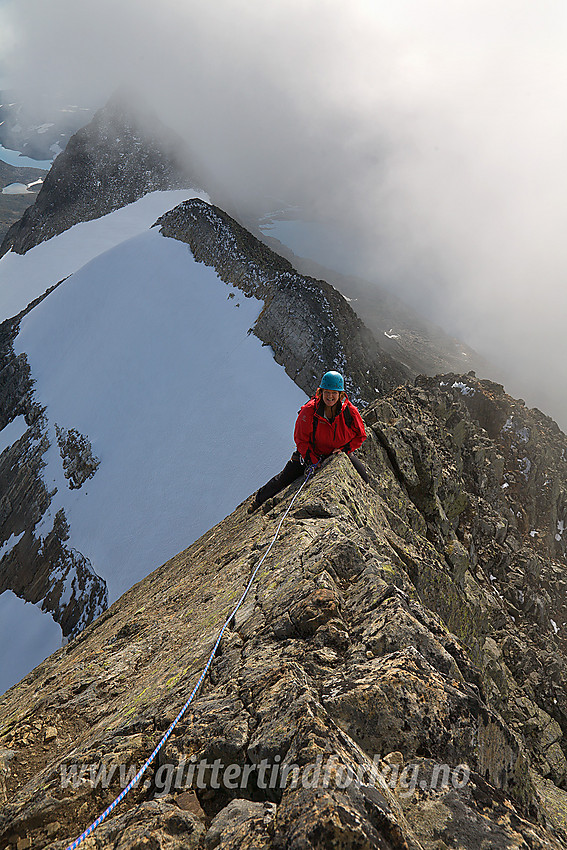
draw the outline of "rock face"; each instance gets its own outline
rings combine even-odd
[[[93,476],[100,465],[100,460],[93,455],[91,443],[88,438],[81,434],[74,428],[66,429],[55,424],[58,445],[62,459],[65,478],[69,481],[69,488],[78,490],[87,480]]]
[[[407,380],[409,373],[402,365],[382,350],[370,332],[353,311],[346,300],[329,283],[300,275],[285,259],[275,253],[241,226],[225,212],[198,199],[193,199],[183,203],[160,218],[156,224],[164,235],[188,243],[195,258],[214,268],[221,279],[238,287],[247,295],[256,297],[264,302],[264,307],[252,330],[264,343],[272,347],[276,361],[284,366],[288,375],[308,394],[314,393],[322,374],[332,365],[349,376],[348,394],[357,402],[367,401]]]
[[[90,123],[71,137],[64,152],[58,156],[47,176],[33,206],[27,209],[20,221],[10,228],[0,248],[0,257],[10,249],[18,253],[24,253],[32,247],[80,222],[97,218],[135,201],[150,191],[196,186],[195,179],[180,160],[183,143],[161,125],[157,118],[146,117],[144,128],[152,126],[152,130],[142,129],[138,115],[126,105],[122,97],[116,96],[102,109],[97,112]]]
[[[201,690],[174,728],[154,765],[89,840],[93,847],[248,848],[564,848],[567,843],[567,725],[565,591],[567,576],[563,538],[567,439],[552,421],[507,396],[501,387],[470,375],[423,379],[372,402],[364,413],[369,437],[360,451],[370,471],[371,485],[364,484],[345,455],[333,456],[297,497],[245,603],[229,624]],[[187,700],[219,632],[298,490],[298,481],[250,517],[244,504],[189,548],[135,586],[77,638],[52,656],[4,696],[0,704],[0,793],[5,800],[0,818],[0,845],[62,849],[104,810],[140,767]]]
[[[0,454],[0,545],[16,538],[16,542],[0,559],[0,593],[9,589],[27,601],[40,604],[61,626],[64,635],[76,634],[107,607],[107,585],[96,573],[87,558],[67,545],[69,528],[63,508],[57,512],[49,528],[41,534],[37,529],[49,507],[53,493],[48,492],[42,477],[43,458],[50,444],[44,411],[34,399],[33,382],[25,355],[15,356],[12,346],[23,314],[0,324],[0,430],[18,417],[25,421],[24,433]],[[65,449],[70,486],[78,486],[97,469],[92,456],[71,432],[66,432]]]

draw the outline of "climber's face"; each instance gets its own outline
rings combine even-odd
[[[323,401],[326,406],[331,407],[335,405],[338,400],[340,395],[339,391],[323,389],[322,392]]]

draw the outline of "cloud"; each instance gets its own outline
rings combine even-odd
[[[567,149],[567,114],[565,110],[567,9],[561,0],[399,0],[395,4],[381,0],[269,0],[212,0],[208,4],[191,0],[98,0],[97,4],[72,0],[20,0],[0,6],[0,23],[15,32],[17,48],[5,56],[14,82],[22,89],[46,91],[73,102],[102,104],[119,85],[138,86],[164,121],[181,133],[242,212],[254,212],[269,198],[295,203],[342,235],[352,271],[385,284],[494,360],[510,389],[567,423],[563,368],[567,355],[564,327],[567,314],[566,251],[567,211],[564,156]]]

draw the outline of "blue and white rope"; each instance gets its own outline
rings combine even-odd
[[[160,750],[164,745],[195,696],[207,673],[226,629],[243,603],[251,587],[258,572],[271,550],[277,538],[282,525],[297,497],[314,472],[314,466],[307,468],[304,480],[292,499],[280,521],[271,543],[253,572],[244,591],[233,610],[227,618],[220,631],[216,641],[198,681],[186,702],[154,750],[135,776],[100,816],[76,839],[68,846],[66,850],[75,850],[109,815],[139,781]]]

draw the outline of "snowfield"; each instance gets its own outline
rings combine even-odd
[[[190,190],[175,190],[149,193],[136,202],[98,219],[78,224],[56,237],[38,245],[23,255],[10,251],[0,259],[0,321],[16,315],[49,288],[76,271],[101,253],[150,228],[158,217],[187,199],[195,197],[208,201],[208,195]]]
[[[13,183],[6,186],[2,189],[2,194],[11,194],[9,195],[17,194],[15,195],[24,194],[28,194],[28,188],[26,184],[20,183]]]
[[[307,398],[276,363],[271,350],[249,332],[263,305],[220,281],[214,270],[195,261],[187,245],[162,236],[156,228],[128,240],[92,260],[65,281],[24,318],[15,345],[16,353],[26,352],[35,381],[35,398],[46,407],[51,439],[44,476],[49,489],[58,488],[49,510],[34,533],[46,536],[58,509],[64,507],[71,528],[69,545],[84,554],[108,584],[110,602],[164,561],[181,551],[233,509],[285,463],[293,448],[293,427],[297,411]],[[79,490],[68,489],[55,436],[55,426],[75,429],[88,438],[101,467]],[[40,248],[53,250],[63,235],[19,258],[23,261]],[[94,222],[72,228],[78,233],[101,222]]]

